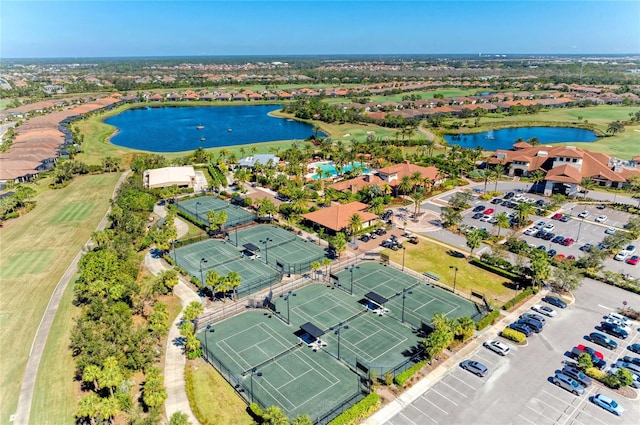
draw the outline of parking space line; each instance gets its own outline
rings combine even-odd
[[[531,421],[522,415],[520,413],[518,416],[528,422],[532,424],[533,425],[539,425],[536,423]]]
[[[596,417],[586,410],[582,409],[583,410],[580,410],[576,416],[577,417],[584,414],[585,415],[586,415],[591,419],[593,419],[603,425],[608,425],[608,422],[603,421]],[[586,408],[588,406],[585,402],[585,406],[584,407]]]
[[[545,390],[543,390],[543,392],[551,397],[560,401],[563,403],[567,403],[567,401]]]
[[[425,412],[414,405],[415,402],[410,405],[410,407],[411,407],[417,411],[420,415],[421,416],[423,416],[427,418],[435,423],[438,423],[438,421],[437,421],[426,414]]]
[[[561,415],[556,419],[552,419],[554,421],[554,423],[558,421],[562,416],[566,415],[566,413],[565,413],[559,409],[556,408],[540,399],[541,398],[533,398],[532,401],[535,400],[544,405],[548,407],[554,411],[558,412]],[[548,419],[551,419],[551,418],[544,416]],[[529,407],[528,404],[527,407]]]
[[[460,378],[456,377],[454,374],[449,375],[453,377],[461,382],[474,390],[477,390],[477,388],[471,385]]]
[[[419,424],[415,422],[411,419],[402,411],[398,414],[408,421],[413,424],[417,425]]]
[[[432,389],[431,393],[435,393],[436,394],[443,398],[455,406],[458,406],[458,404],[453,401],[443,394],[442,394],[439,392],[434,388],[435,389]]]
[[[433,402],[427,398],[423,395],[419,398],[423,399],[436,408],[445,414],[448,415],[448,412],[441,408]]]
[[[447,383],[447,382],[443,380],[438,383],[441,384],[445,385],[465,398],[469,398],[467,397],[469,396],[460,391],[456,389],[452,386]]]
[[[525,406],[530,409],[539,415],[545,418],[546,419],[550,420],[554,423],[558,421],[555,419],[549,418],[551,417],[546,416],[537,410],[532,407],[528,405]]]

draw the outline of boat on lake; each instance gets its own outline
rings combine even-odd
[[[207,139],[205,137],[201,137],[200,140],[200,141],[204,141]]]
[[[197,131],[198,130],[200,130],[204,129],[204,126],[200,124],[201,125],[196,126]]]
[[[232,132],[233,131],[232,128],[228,128],[227,130],[228,132]]]

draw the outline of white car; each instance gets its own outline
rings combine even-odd
[[[540,221],[538,222],[534,225],[535,230],[536,229],[540,229],[543,228],[546,224],[546,222],[544,221]]]
[[[545,305],[536,304],[531,307],[532,311],[533,310],[548,317],[555,317],[556,315],[556,311],[550,307],[549,307]]]
[[[510,347],[506,344],[502,342],[493,340],[489,340],[485,342],[484,341],[483,346],[496,353],[502,356],[506,356],[510,351]]]
[[[606,234],[610,235],[616,233],[616,229],[612,227],[605,229],[605,234]]]
[[[589,212],[588,211],[584,211],[580,213],[577,216],[580,218],[585,218],[589,216]]]
[[[485,222],[487,222],[493,218],[493,215],[485,215],[487,214],[483,215],[484,216],[480,218],[480,221]]]
[[[604,323],[609,323],[617,326],[628,333],[631,333],[631,327],[624,321],[608,317],[603,320]]]
[[[601,215],[595,218],[595,222],[602,223],[606,222],[608,218],[606,215]]]
[[[623,261],[627,258],[629,254],[627,251],[623,250],[614,256],[614,260],[619,261]]]
[[[527,235],[531,236],[536,234],[538,230],[534,227],[528,229],[523,233],[526,235]]]
[[[550,223],[548,224],[546,224],[543,229],[544,230],[548,232],[554,230],[555,226],[554,224]]]

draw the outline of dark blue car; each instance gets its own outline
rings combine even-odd
[[[560,299],[556,297],[547,295],[548,296],[543,297],[542,300],[552,305],[563,309],[567,307],[566,303]]]

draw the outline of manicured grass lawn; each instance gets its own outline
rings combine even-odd
[[[69,285],[64,293],[47,341],[36,380],[30,420],[31,424],[75,424],[76,400],[80,395],[78,383],[74,381],[75,371],[75,365],[69,345],[71,334],[74,324],[73,319],[79,314],[79,309],[72,304],[74,296],[73,286]]]
[[[0,389],[0,420],[3,424],[15,410],[25,366],[33,339],[54,288],[74,257],[90,237],[109,206],[109,200],[120,173],[105,174],[103,184],[86,185],[94,176],[77,177],[68,187],[58,190],[47,190],[38,195],[36,207],[26,215],[14,221],[8,221],[0,231],[0,268],[3,272],[0,282],[0,341],[4,341],[0,348]],[[88,215],[76,221],[54,222],[54,218],[60,216],[70,204],[88,202],[96,205]],[[60,397],[75,401],[75,393],[60,393]],[[58,379],[67,381],[68,377],[61,372]],[[53,356],[61,356],[61,352],[54,352]],[[62,345],[68,344],[68,338]]]
[[[515,296],[515,291],[509,288],[509,280],[469,264],[466,258],[460,258],[450,255],[450,249],[421,238],[419,244],[415,245],[406,243],[405,267],[421,273],[428,271],[440,277],[440,282],[446,285],[453,286],[454,270],[449,268],[451,266],[458,267],[456,283],[456,290],[470,294],[471,290],[483,294],[489,302],[497,301],[502,304]],[[403,250],[393,251],[385,248],[382,252],[390,255],[390,260],[398,264],[402,264]]]
[[[87,217],[91,213],[95,206],[95,202],[75,202],[67,205],[62,209],[58,215],[53,218],[52,222],[63,222],[80,221]]]
[[[482,90],[476,88],[472,89],[465,89],[447,88],[445,89],[437,89],[426,91],[417,91],[388,95],[380,95],[370,96],[369,99],[373,102],[377,102],[381,103],[386,102],[401,102],[403,97],[414,95],[421,96],[422,99],[429,99],[433,98],[435,94],[442,94],[445,98],[450,97],[455,97],[472,95]],[[344,98],[329,98],[322,100],[330,104],[348,104],[352,103],[351,98],[348,97]]]
[[[205,363],[202,359],[187,362],[185,373],[187,378],[193,380],[194,398],[190,400],[193,411],[200,411],[206,422],[201,422],[202,425],[250,425],[254,423],[246,411],[246,404],[235,391],[213,367]]]

